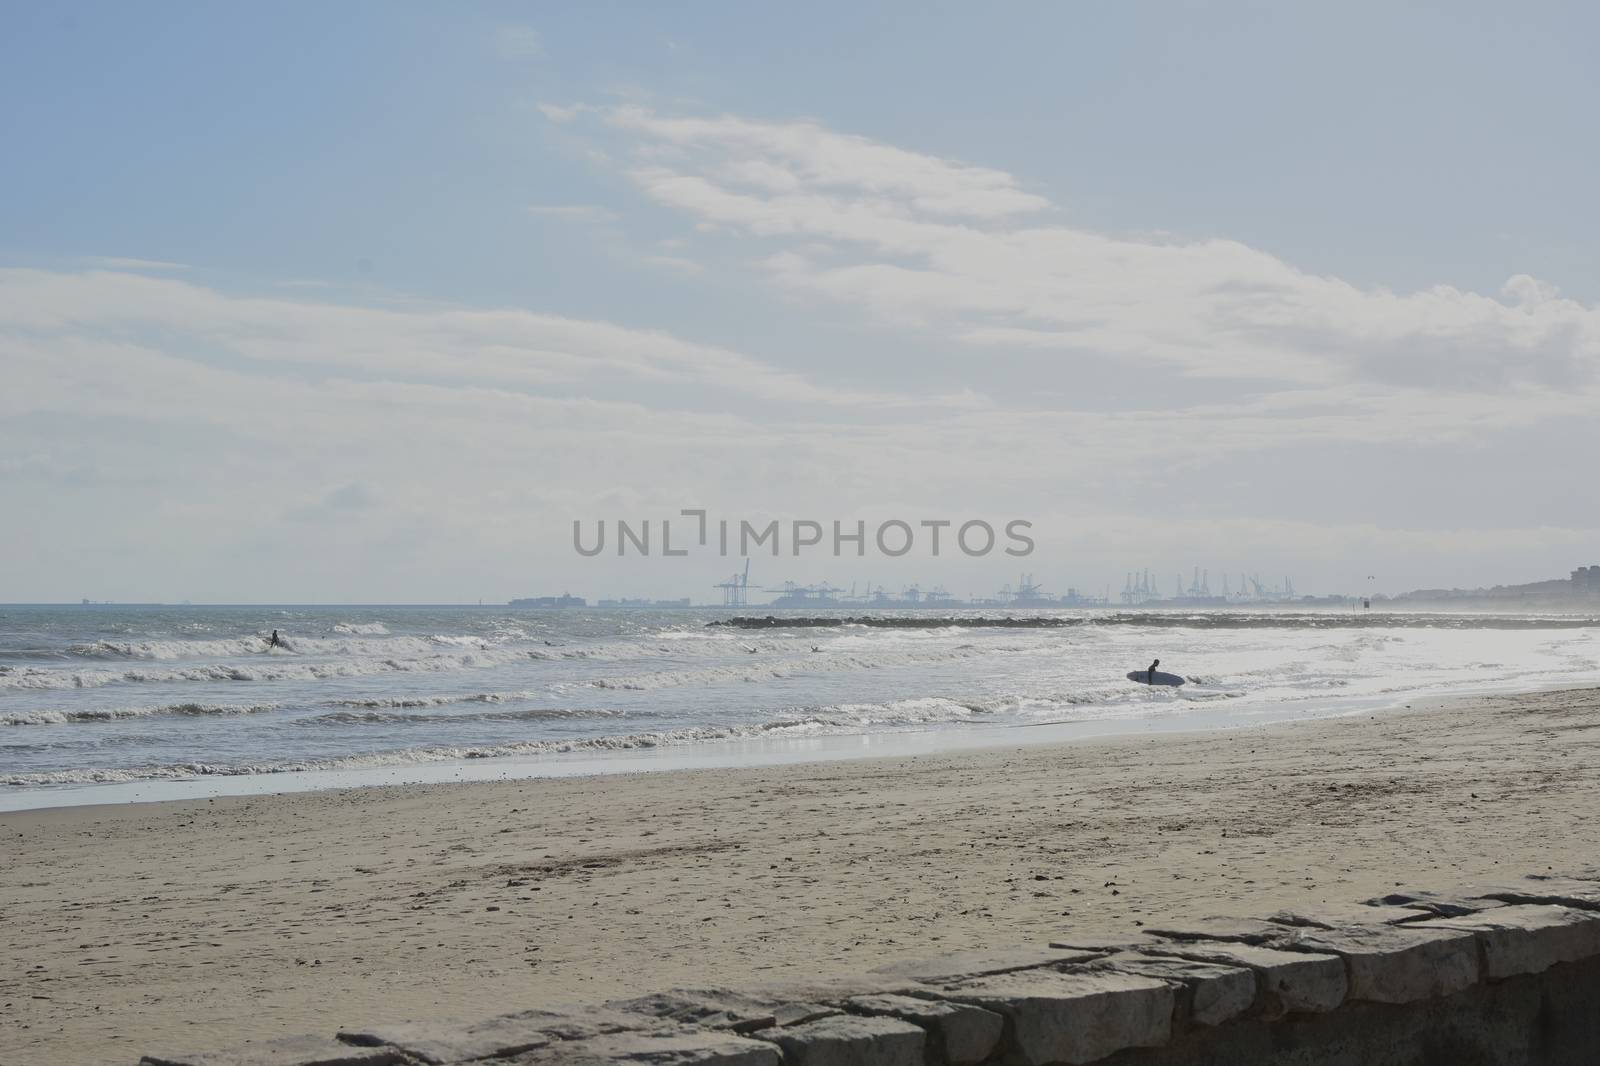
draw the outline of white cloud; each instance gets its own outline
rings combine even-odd
[[[1337,278],[1313,275],[1238,241],[1107,235],[1033,219],[1053,206],[1002,171],[964,165],[831,131],[811,122],[763,122],[733,117],[671,118],[631,105],[605,111],[606,123],[634,138],[640,161],[628,173],[649,197],[697,222],[758,240],[770,279],[784,288],[853,307],[893,324],[952,333],[988,350],[1041,349],[1167,366],[1189,376],[1267,378],[1307,385],[1366,381],[1454,391],[1497,389],[1513,382],[1563,390],[1594,390],[1600,365],[1600,310],[1560,297],[1552,285],[1520,274],[1507,282],[1500,299],[1442,285],[1409,294],[1361,288]],[[840,251],[822,259],[805,254],[819,240]]]
[[[900,200],[918,210],[941,216],[992,219],[1041,211],[1051,206],[1045,198],[1022,190],[1012,176],[1000,171],[943,160],[829,130],[810,122],[760,123],[729,116],[710,118],[664,118],[644,108],[630,106],[611,109],[606,118],[612,125],[641,134],[655,141],[706,151],[713,160],[720,155],[727,176],[773,190],[808,187],[859,191]]]

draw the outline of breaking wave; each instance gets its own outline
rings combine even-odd
[[[61,710],[49,709],[0,714],[0,725],[10,726],[49,725],[114,721],[161,716],[220,716],[254,714],[278,710],[280,705],[271,703],[261,704],[214,704],[187,702],[151,707],[102,708],[73,710]]]
[[[341,623],[334,624],[331,628],[331,632],[348,635],[387,635],[390,631],[382,622],[362,623]]]

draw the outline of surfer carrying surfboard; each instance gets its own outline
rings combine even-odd
[[[1129,681],[1154,687],[1161,686],[1165,687],[1180,686],[1185,683],[1185,678],[1174,674],[1166,673],[1158,671],[1160,660],[1156,658],[1148,668],[1128,672],[1126,676]]]

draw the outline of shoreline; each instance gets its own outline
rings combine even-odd
[[[1140,735],[875,759],[653,773],[327,791],[0,813],[8,861],[0,872],[7,912],[0,916],[0,1003],[12,1004],[0,1033],[0,1062],[127,1063],[153,1048],[221,1048],[275,1036],[452,1015],[463,1018],[696,985],[756,986],[858,973],[881,964],[975,946],[1043,943],[1060,934],[1126,934],[1148,915],[1218,915],[1366,898],[1406,885],[1434,887],[1592,865],[1600,851],[1600,688],[1458,698],[1408,711],[1204,732]]]
[[[1025,745],[1077,743],[1121,737],[1199,733],[1375,714],[1392,714],[1481,696],[1562,691],[1564,686],[1512,682],[1374,696],[1314,698],[1232,710],[1226,701],[1193,704],[1197,709],[1141,716],[1114,715],[1065,721],[997,724],[963,723],[921,729],[756,738],[738,737],[485,758],[468,757],[344,768],[141,778],[0,790],[0,815],[20,811],[194,801],[216,798],[524,780],[574,778],[696,770],[752,768],[849,760],[903,758]]]

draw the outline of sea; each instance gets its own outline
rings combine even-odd
[[[729,610],[525,609],[477,606],[290,607],[81,605],[0,607],[0,809],[418,782],[738,765],[948,750],[1112,734],[1219,728],[1333,715],[1401,712],[1416,700],[1448,695],[1600,683],[1600,620],[1592,617],[1273,609],[906,612],[830,618],[830,625],[796,625],[802,612],[773,613],[778,625],[731,627]],[[1126,678],[1155,659],[1189,682],[1178,688],[1151,688]],[[1005,617],[1046,625],[992,625]]]

